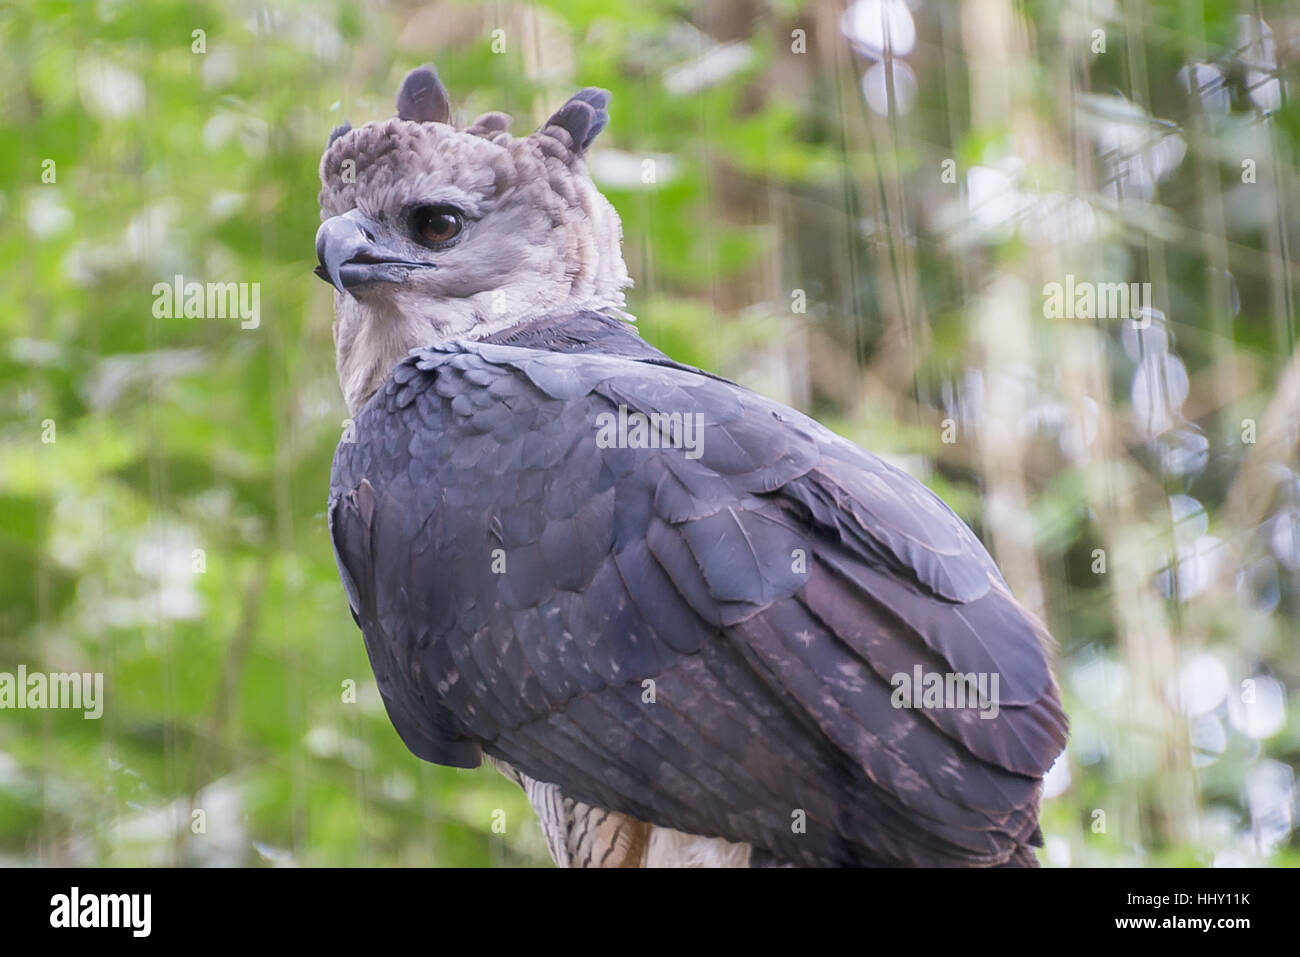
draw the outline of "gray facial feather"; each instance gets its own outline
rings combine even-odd
[[[501,113],[486,113],[463,131],[446,124],[446,92],[431,69],[409,73],[398,96],[399,117],[337,132],[320,161],[322,221],[356,210],[370,221],[377,240],[403,259],[435,267],[409,270],[402,282],[373,283],[336,296],[334,333],[339,381],[350,410],[357,411],[410,349],[454,338],[479,339],[542,317],[601,310],[623,317],[624,289],[632,284],[621,254],[621,225],[615,210],[591,181],[581,156],[607,121],[607,92],[589,88],[574,96],[535,133],[518,139],[508,133],[510,118]],[[448,204],[464,212],[464,227],[454,243],[439,250],[420,245],[411,235],[411,211],[418,206]]]

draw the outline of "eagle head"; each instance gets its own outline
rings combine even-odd
[[[478,339],[541,317],[570,315],[586,310],[621,311],[629,278],[621,252],[621,225],[615,210],[590,180],[582,156],[608,120],[608,92],[590,87],[577,93],[533,133],[520,139],[509,134],[510,116],[487,112],[463,130],[453,124],[447,91],[432,68],[423,67],[408,73],[397,95],[397,117],[352,128],[346,123],[332,131],[320,164],[322,224],[316,234],[317,274],[335,288],[337,370],[345,398],[353,413],[380,387],[392,368],[410,349],[456,338]]]

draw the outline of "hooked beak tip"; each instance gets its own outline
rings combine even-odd
[[[315,245],[319,264],[314,270],[315,274],[332,285],[340,293],[357,298],[354,288],[380,282],[402,282],[411,271],[436,267],[433,263],[405,259],[375,240],[378,228],[355,210],[349,213],[334,217],[323,223],[317,233]]]
[[[327,271],[326,267],[322,265],[318,265],[313,269],[313,273],[319,278],[333,286],[338,292],[349,295],[353,295],[343,283],[337,266],[331,271]]]

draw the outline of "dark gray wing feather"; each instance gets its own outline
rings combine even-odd
[[[573,798],[688,832],[749,842],[782,860],[808,864],[996,864],[1018,856],[1036,833],[1039,780],[1064,745],[1065,721],[1036,624],[1013,600],[994,565],[971,531],[921,484],[794,411],[628,343],[615,356],[570,351],[561,343],[544,349],[468,342],[423,350],[406,360],[356,418],[356,442],[340,444],[334,467],[329,520],[344,584],[395,727],[414,753],[442,764],[473,765],[480,747]],[[892,707],[890,677],[920,664],[926,672],[997,672],[1001,711],[990,721],[973,710],[909,710]],[[703,414],[704,432],[698,459],[675,449],[599,448],[596,417],[622,405],[632,411]],[[806,834],[791,826],[803,814]]]

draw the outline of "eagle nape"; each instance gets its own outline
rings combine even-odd
[[[629,281],[617,213],[588,176],[583,156],[609,121],[607,92],[582,89],[531,134],[511,136],[509,118],[494,112],[458,128],[438,74],[427,66],[409,73],[397,97],[398,116],[334,131],[320,163],[318,274],[334,285],[338,376],[355,427],[334,455],[327,519],[341,578],[393,727],[417,757],[462,768],[488,760],[525,790],[558,866],[1034,866],[1042,778],[1064,747],[1068,727],[1049,662],[1049,634],[1016,600],[976,535],[919,481],[798,412],[715,375],[678,363],[639,337],[624,306]]]

